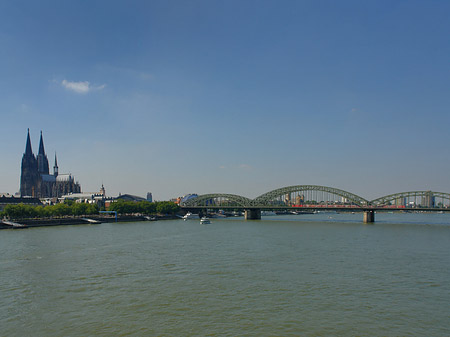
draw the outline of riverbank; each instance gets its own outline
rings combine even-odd
[[[98,224],[108,222],[116,222],[116,218],[113,216],[93,216],[91,215],[87,217],[72,217],[50,218],[17,219],[11,220],[0,220],[0,229],[22,229],[34,227],[53,226],[70,225],[93,224]],[[179,217],[175,215],[158,215],[154,216],[132,215],[119,215],[117,218],[117,222],[125,222],[148,221],[166,220],[179,219]]]

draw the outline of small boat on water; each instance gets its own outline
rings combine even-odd
[[[210,224],[211,222],[209,218],[203,217],[200,219],[200,224]]]
[[[7,219],[4,219],[0,221],[1,224],[2,222],[2,224],[17,228],[27,227],[26,225],[14,222]]]
[[[209,216],[211,218],[226,218],[227,216],[225,214],[221,213],[210,213]]]
[[[190,212],[189,212],[181,218],[183,218],[183,220],[187,221],[185,220],[195,219],[199,219],[199,215],[198,214],[194,214]]]
[[[88,218],[83,218],[81,219],[87,222],[87,223],[94,224],[100,224],[101,222],[97,220]]]

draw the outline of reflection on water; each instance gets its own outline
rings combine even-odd
[[[51,227],[0,231],[0,325],[4,336],[39,335],[43,336],[174,335],[378,335],[388,336],[409,335],[449,336],[450,271],[450,214],[377,214],[375,225],[363,225],[361,214],[340,213],[306,215],[265,217],[260,221],[245,221],[241,218],[213,219],[211,225],[200,225],[198,221],[168,221]]]

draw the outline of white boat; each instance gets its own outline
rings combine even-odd
[[[210,224],[211,222],[209,218],[203,217],[200,219],[200,224]]]
[[[83,218],[81,219],[91,224],[100,224],[101,222],[97,220],[93,219],[85,218]]]
[[[182,217],[186,222],[186,220],[195,219],[199,219],[199,215],[198,214],[194,214],[190,212],[187,213],[187,214]]]
[[[14,227],[26,227],[26,225],[10,221],[6,219],[4,219],[0,221],[2,223],[6,225],[8,225]]]

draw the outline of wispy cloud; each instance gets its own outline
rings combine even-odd
[[[240,164],[239,167],[239,169],[247,170],[251,170],[252,168],[250,165],[246,164]]]
[[[68,90],[81,94],[85,94],[94,91],[103,90],[106,86],[105,84],[97,86],[93,86],[87,81],[82,81],[78,82],[72,81],[68,81],[64,79],[61,83],[62,86]]]

